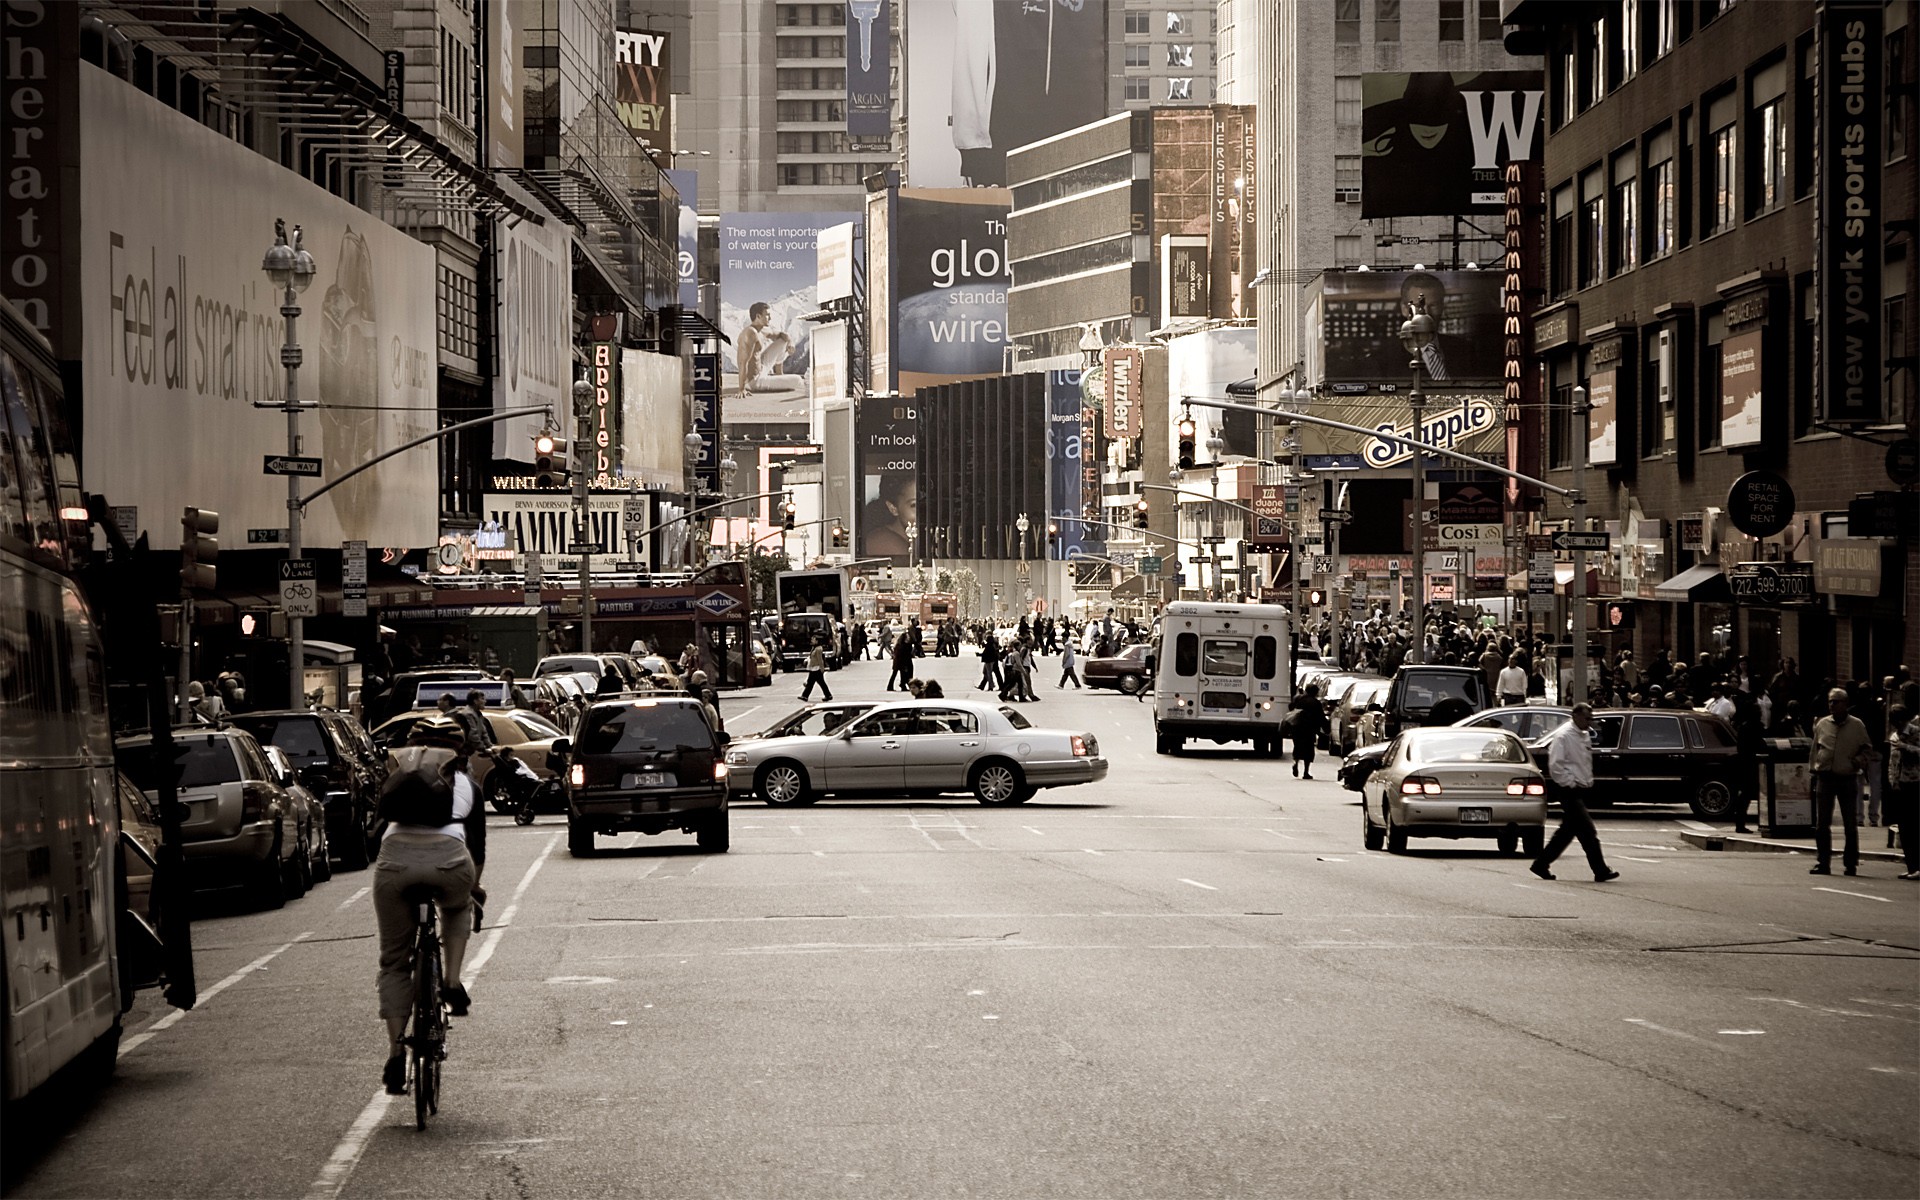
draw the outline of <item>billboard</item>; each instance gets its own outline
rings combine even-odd
[[[891,0],[848,0],[848,8],[846,132],[852,140],[890,140],[892,128],[891,63],[890,58]]]
[[[1186,413],[1182,402],[1188,398],[1225,399],[1228,386],[1255,376],[1258,357],[1258,329],[1248,326],[1208,330],[1168,339],[1168,446],[1177,444],[1177,425]],[[1190,411],[1195,424],[1196,461],[1209,461],[1204,445],[1216,433],[1227,442],[1223,455],[1256,456],[1258,452],[1253,417],[1210,407],[1195,407]]]
[[[500,409],[552,404],[556,418],[571,411],[572,342],[571,233],[565,222],[550,213],[542,226],[528,221],[499,223],[495,238],[498,278],[501,282],[500,371],[495,400]],[[545,416],[529,416],[493,425],[493,458],[529,461],[532,455],[531,439],[545,424]]]
[[[753,423],[805,423],[808,419],[811,325],[804,317],[818,310],[817,241],[822,228],[859,219],[859,214],[822,212],[722,214],[720,225],[720,327],[733,341],[724,347],[724,421],[729,425]]]
[[[1818,237],[1815,267],[1820,334],[1816,341],[1821,416],[1826,423],[1872,423],[1884,419],[1883,386],[1882,242],[1883,140],[1886,6],[1861,0],[1827,0],[1817,14],[1818,51],[1819,145],[1836,151],[1818,155]]]
[[[1006,335],[1006,299],[1010,282],[1006,246],[1006,220],[1012,196],[1004,189],[982,189],[975,193],[926,194],[903,190],[893,208],[894,308],[892,357],[900,391],[911,392],[923,386],[1002,372]]]
[[[1361,151],[1361,211],[1364,218],[1494,212],[1504,208],[1504,166],[1538,157],[1542,148],[1543,75],[1536,71],[1432,72],[1368,74],[1362,76]]]
[[[869,376],[867,391],[886,394],[895,390],[891,335],[894,261],[889,230],[898,189],[888,188],[868,194],[866,206],[867,343]]]
[[[917,414],[912,399],[889,395],[870,395],[858,401],[856,427],[859,517],[856,524],[858,554],[863,557],[886,557],[895,565],[907,565],[911,548],[906,528],[918,521],[918,445]]]
[[[298,214],[317,274],[302,298],[300,396],[330,404],[303,421],[304,453],[322,458],[327,480],[431,430],[438,399],[434,250],[101,70],[79,69],[81,140],[78,238],[70,249],[80,263],[85,462],[97,466],[90,478],[117,503],[164,515],[191,505],[219,511],[227,529],[279,528],[286,519],[286,481],[260,472],[262,460],[288,452],[285,417],[252,405],[284,402],[281,299],[260,270],[267,235],[282,214]],[[358,539],[389,547],[428,547],[438,540],[438,451],[428,444],[360,475],[305,508],[305,537],[311,546]],[[148,522],[155,550],[177,547],[180,524],[156,517]]]
[[[1153,235],[1151,272],[1158,282],[1159,305],[1152,315],[1158,325],[1181,318],[1232,318],[1253,316],[1253,299],[1246,286],[1255,271],[1257,229],[1254,222],[1256,129],[1252,106],[1214,105],[1206,107],[1161,107],[1151,110],[1151,175],[1148,184]]]
[[[579,556],[566,553],[568,545],[583,541],[604,547],[604,553],[588,555],[590,571],[611,571],[628,558],[629,544],[624,527],[624,507],[629,494],[622,492],[594,492],[589,496],[585,539],[577,537],[579,522],[578,502],[572,495],[558,492],[501,492],[482,495],[483,519],[510,534],[508,542],[522,555],[521,566],[524,570],[527,559],[538,559],[543,575],[556,576],[578,571]],[[639,546],[639,560],[646,561],[650,550],[644,543]]]
[[[1763,330],[1756,329],[1727,337],[1721,347],[1721,445],[1730,449],[1759,445],[1762,440],[1762,365],[1764,353]]]
[[[1619,460],[1619,420],[1617,372],[1608,370],[1591,373],[1588,384],[1589,401],[1591,408],[1588,431],[1589,463],[1595,466],[1614,466]]]
[[[684,451],[681,431],[689,425],[684,414],[682,360],[678,357],[625,348],[621,352],[620,382],[622,401],[622,474],[629,480],[638,479],[644,488],[677,491],[684,489]]]
[[[1140,348],[1132,345],[1106,346],[1102,352],[1108,426],[1109,435],[1116,438],[1135,438],[1143,432],[1144,386],[1144,357]]]
[[[1429,384],[1494,382],[1501,379],[1503,346],[1501,306],[1502,273],[1495,271],[1440,271],[1346,271],[1326,273],[1307,306],[1305,337],[1306,371],[1308,384],[1400,381],[1408,375],[1408,357],[1399,337],[1412,301],[1419,300],[1436,322],[1438,334],[1423,360],[1422,380]]]
[[[624,125],[644,145],[657,152],[671,152],[671,84],[669,35],[663,32],[621,29],[615,31],[615,107]]]
[[[699,312],[698,240],[699,224],[697,209],[698,173],[691,169],[668,169],[663,172],[680,197],[677,237],[677,272],[679,283],[678,303],[687,311]]]
[[[908,148],[907,181],[917,187],[1005,186],[1007,151],[1107,117],[1108,69],[1107,0],[918,0],[904,10],[907,78]]]
[[[1104,529],[1079,520],[1083,513],[1082,479],[1085,462],[1092,452],[1083,437],[1082,404],[1082,371],[1061,370],[1047,372],[1047,403],[1046,448],[1048,491],[1048,516],[1059,528],[1058,550],[1051,557],[1066,559],[1078,552],[1104,554]]]

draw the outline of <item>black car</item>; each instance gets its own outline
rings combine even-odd
[[[650,696],[601,701],[590,706],[580,719],[575,738],[555,741],[554,751],[569,754],[567,793],[569,851],[578,858],[593,853],[595,835],[637,830],[652,836],[673,828],[693,834],[702,851],[726,852],[730,843],[724,751],[729,736],[713,728],[705,704],[686,696]]]
[[[1478,668],[1446,665],[1417,664],[1400,666],[1394,673],[1383,705],[1385,736],[1390,740],[1408,727],[1448,725],[1491,707],[1484,675]]]
[[[378,847],[377,801],[386,771],[384,756],[376,756],[369,741],[346,714],[330,711],[284,710],[234,714],[230,722],[254,735],[263,744],[276,746],[285,752],[305,785],[325,803],[328,842],[345,870],[365,869]]]
[[[1710,714],[1688,710],[1638,709],[1596,709],[1589,733],[1593,748],[1594,806],[1618,803],[1664,804],[1687,803],[1702,820],[1727,820],[1740,802],[1742,764],[1734,730],[1726,721]],[[1545,770],[1549,749],[1543,737],[1529,744],[1536,762]]]

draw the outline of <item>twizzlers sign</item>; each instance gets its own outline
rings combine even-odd
[[[1818,259],[1820,331],[1820,398],[1825,419],[1831,423],[1875,422],[1882,419],[1881,272],[1882,110],[1884,9],[1879,0],[1828,0],[1820,12],[1818,85],[1821,115],[1820,244]]]

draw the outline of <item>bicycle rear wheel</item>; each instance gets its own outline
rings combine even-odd
[[[416,955],[412,1050],[414,1092],[417,1130],[425,1130],[427,1116],[437,1112],[440,1058],[444,1035],[440,980],[442,971],[438,938],[428,931],[420,939]]]

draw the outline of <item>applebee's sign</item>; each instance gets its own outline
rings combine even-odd
[[[1455,449],[1459,442],[1473,435],[1494,429],[1500,420],[1500,410],[1493,400],[1483,397],[1475,397],[1467,400],[1459,407],[1434,414],[1425,419],[1417,439],[1421,444],[1439,449]],[[1362,456],[1369,467],[1385,468],[1409,459],[1412,453],[1404,444],[1379,438],[1370,438],[1363,447]],[[1376,425],[1377,432],[1403,438],[1412,437],[1410,427],[1391,423]]]

